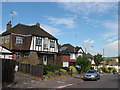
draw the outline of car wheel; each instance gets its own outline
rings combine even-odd
[[[83,81],[86,81],[86,79],[83,79]]]

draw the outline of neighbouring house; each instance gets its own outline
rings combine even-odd
[[[43,29],[41,28],[39,23],[35,24],[37,25],[28,26],[30,25],[18,24],[16,26],[12,27],[11,22],[8,22],[6,29],[6,31],[1,34],[2,42],[2,46],[3,46],[13,52],[17,54],[17,60],[20,62],[28,63],[33,65],[42,64],[46,65],[49,64],[55,65],[56,64],[56,60],[58,51],[58,39],[53,36]]]
[[[83,53],[83,55],[87,56],[90,61],[90,62],[94,62],[94,56],[92,54],[88,53]]]
[[[114,68],[118,71],[116,72],[119,72],[118,59],[116,58],[112,58],[112,60],[108,62],[105,62],[105,66],[108,68],[109,67]]]
[[[84,52],[82,48],[77,46],[78,47],[75,47],[70,44],[65,44],[63,45],[59,48],[59,52],[57,58],[57,63],[60,64],[69,63],[69,65],[74,65],[76,62],[76,58],[81,55],[82,56]]]
[[[0,47],[0,59],[4,59],[3,60],[7,59],[12,60],[16,60],[16,54],[13,53],[6,48],[5,48],[1,46]]]

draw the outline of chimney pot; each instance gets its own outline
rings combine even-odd
[[[36,26],[40,27],[40,23],[36,23]]]
[[[6,30],[10,30],[12,28],[11,21],[9,21],[7,25]]]

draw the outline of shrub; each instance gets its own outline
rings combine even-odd
[[[51,75],[53,72],[49,71],[47,71],[47,74]]]
[[[52,67],[54,67],[54,70],[58,70],[62,68],[63,67],[59,64],[56,65]]]
[[[54,72],[59,72],[59,70],[55,70]]]
[[[54,65],[56,66],[52,65],[48,64],[50,65],[44,65],[44,70],[43,74],[45,75],[48,74],[48,71],[53,72],[57,70],[61,69],[61,65]]]
[[[118,71],[114,68],[112,71],[113,72],[111,73],[116,72]]]
[[[62,69],[64,69],[68,72],[71,70],[67,67],[62,67]]]
[[[61,72],[68,72],[64,69],[60,69]]]
[[[76,68],[74,66],[70,66],[69,69],[70,70],[72,70],[72,72],[77,72]]]
[[[81,68],[76,67],[77,72],[80,74],[81,70]]]

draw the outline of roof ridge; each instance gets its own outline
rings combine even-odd
[[[41,36],[50,38],[55,39],[57,40],[58,39],[51,34],[42,28],[36,25],[31,25],[33,26],[22,24],[20,24],[20,23],[16,25],[9,30],[6,31],[1,34],[3,35],[7,35],[12,33],[21,34],[28,34],[28,33],[32,35]]]

